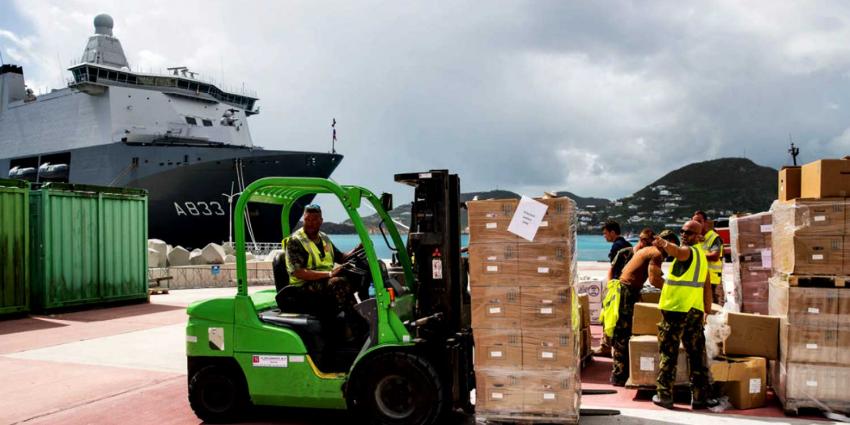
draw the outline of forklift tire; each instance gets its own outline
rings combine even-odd
[[[411,353],[395,351],[379,354],[359,365],[350,378],[347,389],[347,401],[349,409],[366,423],[382,425],[398,425],[402,424],[421,425],[432,425],[439,421],[446,410],[446,392],[437,370],[427,361],[421,357]]]
[[[197,371],[191,378],[188,389],[190,406],[199,419],[211,423],[228,423],[240,420],[240,416],[248,405],[247,386],[241,374],[231,368],[215,365],[208,365]]]

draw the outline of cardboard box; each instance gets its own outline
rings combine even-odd
[[[517,263],[518,255],[516,243],[495,242],[483,244],[470,244],[469,249],[469,273],[471,286],[512,286],[517,285]]]
[[[570,328],[571,324],[572,296],[572,287],[543,286],[531,287],[522,286],[521,291],[521,328]]]
[[[586,328],[590,326],[590,309],[589,298],[587,294],[579,294],[578,297],[581,315],[581,319],[580,328]]]
[[[573,236],[576,229],[576,206],[574,201],[566,197],[537,199],[536,200],[547,205],[547,210],[534,237],[534,242],[541,242],[559,240],[568,240],[575,241]]]
[[[629,344],[630,374],[628,385],[646,385],[655,386],[658,374],[659,360],[660,356],[659,351],[658,337],[651,335],[636,335],[631,338]],[[685,384],[689,382],[689,372],[687,358],[684,348],[680,345],[677,363],[677,367],[675,384]]]
[[[737,409],[750,409],[764,406],[766,398],[767,380],[767,360],[762,357],[744,357],[740,358],[724,358],[711,361],[711,374],[715,381],[724,383],[724,392],[728,397],[733,406]]]
[[[471,286],[471,295],[472,325],[475,330],[486,328],[497,329],[508,329],[519,328],[521,323],[520,287],[485,287]]]
[[[829,288],[786,287],[788,308],[787,315],[788,322],[793,326],[828,329],[837,329],[838,323],[838,291],[843,289]],[[772,285],[771,292],[775,291]],[[780,294],[780,289],[775,289]]]
[[[841,275],[844,271],[845,248],[843,236],[789,236],[776,232],[773,239],[772,261],[775,270],[782,273],[791,274],[834,275]]]
[[[780,318],[775,316],[767,316],[729,312],[727,318],[727,323],[731,329],[731,333],[724,343],[724,354],[729,355],[764,357],[771,360],[778,359]]]
[[[833,364],[837,362],[837,332],[833,329],[810,328],[797,326],[791,326],[785,321],[781,327],[780,333],[781,361],[786,362]]]
[[[523,406],[523,384],[522,373],[508,370],[489,370],[476,367],[476,412],[480,414],[510,414],[521,411]]]
[[[845,223],[847,201],[843,198],[829,198],[817,199],[800,198],[773,206],[774,226],[775,233],[797,236],[818,235],[842,235],[846,234]]]
[[[481,368],[518,368],[522,363],[522,332],[518,329],[475,329],[473,334],[475,345],[475,361],[476,369]]]
[[[843,330],[850,331],[850,288],[844,288],[843,290],[839,289],[836,289],[837,297],[836,301],[837,303],[837,311],[838,317],[837,324],[838,330]],[[850,345],[847,345],[848,349],[850,353]]]
[[[506,230],[512,218],[518,203],[517,199],[507,199],[505,200],[494,200],[472,201],[467,202],[469,234],[470,234],[470,244],[496,242],[518,242],[520,237]]]
[[[550,415],[565,419],[572,418],[578,419],[581,389],[575,369],[567,369],[557,372],[525,373],[523,387],[523,413],[538,415]]]
[[[741,294],[743,302],[755,302],[767,304],[769,292],[769,286],[767,278],[762,279],[764,280],[757,280],[753,281],[745,280],[741,282]]]
[[[786,399],[792,399],[809,400],[813,398],[823,403],[828,404],[832,402],[850,402],[850,394],[847,390],[847,384],[850,380],[850,368],[843,366],[807,364],[803,363],[785,363],[779,362],[779,383],[776,387],[778,395]]]
[[[837,336],[836,341],[836,363],[840,365],[850,366],[850,330],[844,329],[838,329],[836,333]]]
[[[582,281],[575,282],[574,286],[577,294],[585,294],[589,297],[589,301],[591,304],[596,303],[601,303],[604,297],[604,294],[607,290],[607,284],[599,280],[593,281],[584,280]]]
[[[761,255],[763,250],[771,248],[771,239],[761,234],[738,234],[736,238],[732,241],[735,249],[732,253],[736,256],[754,254]]]
[[[518,243],[517,280],[523,285],[555,285],[568,286],[572,284],[574,259],[571,252],[570,242],[544,242],[539,243]]]
[[[803,165],[801,171],[801,197],[808,198],[845,197],[850,195],[850,160],[844,159],[823,159]]]
[[[662,319],[662,315],[657,303],[647,303],[641,302],[635,304],[633,316],[632,329],[632,335],[653,335],[657,336],[658,332],[658,324]],[[722,310],[722,307],[716,304],[712,304],[712,314]]]
[[[590,318],[591,324],[596,325],[601,325],[601,304],[592,304],[590,307]]]
[[[744,313],[763,315],[769,315],[769,303],[760,301],[751,301],[746,300],[742,301],[741,312]]]
[[[656,304],[659,302],[661,293],[660,291],[654,292],[656,291],[652,292],[642,292],[641,295],[641,302],[646,303],[652,303]]]
[[[522,370],[552,370],[578,366],[580,343],[576,338],[581,336],[573,334],[572,329],[556,328],[552,329],[522,329]]]
[[[589,328],[583,328],[581,331],[581,346],[580,357],[583,358],[590,354],[592,346],[592,341],[593,341],[591,332]],[[846,336],[850,337],[850,332],[848,332]],[[850,352],[850,350],[847,351]]]
[[[779,171],[778,186],[778,195],[777,199],[781,201],[786,201],[800,197],[801,191],[801,174],[802,170],[800,166],[785,166]]]
[[[744,235],[768,237],[772,232],[772,226],[773,222],[772,213],[770,211],[753,214],[741,215],[734,215],[730,221],[730,234],[734,229],[734,232],[740,235]]]

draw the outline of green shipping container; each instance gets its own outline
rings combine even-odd
[[[25,312],[29,311],[29,197],[29,183],[21,180],[0,179],[0,315]]]
[[[98,304],[126,300],[148,299],[147,268],[147,196],[145,190],[49,183],[30,193],[32,257],[32,309],[41,311],[64,307]]]

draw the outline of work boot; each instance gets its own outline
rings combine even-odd
[[[693,400],[691,406],[692,410],[703,410],[709,408],[715,407],[715,406],[719,405],[719,401],[715,398],[708,398],[704,400]]]
[[[616,377],[612,375],[609,379],[609,383],[612,385],[616,387],[624,387],[626,383],[627,380],[622,378]]]
[[[663,397],[659,394],[655,394],[652,398],[653,403],[666,409],[672,409],[674,405],[673,398],[671,397]]]

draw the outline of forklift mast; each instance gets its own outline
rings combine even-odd
[[[413,260],[413,272],[417,282],[415,288],[417,304],[414,317],[423,322],[417,329],[416,337],[432,348],[437,361],[445,366],[448,382],[452,383],[453,403],[455,408],[470,410],[469,392],[475,387],[472,354],[473,341],[471,325],[470,296],[468,291],[466,262],[461,256],[460,235],[460,177],[445,170],[432,170],[428,172],[396,174],[394,180],[414,187],[414,199],[411,206],[411,220],[407,243],[407,250]]]

